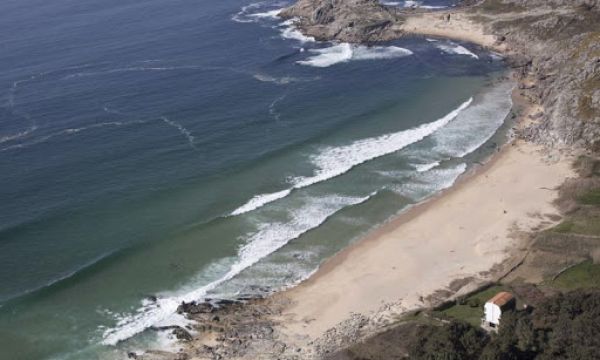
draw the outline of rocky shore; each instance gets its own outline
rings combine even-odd
[[[371,44],[407,36],[435,36],[473,42],[504,54],[518,81],[518,96],[524,100],[529,111],[516,131],[522,141],[567,153],[577,151],[600,152],[600,0],[501,0],[467,1],[450,10],[430,12],[418,9],[401,10],[382,5],[376,0],[299,0],[296,4],[282,11],[280,17],[296,20],[297,27],[305,34],[320,40]],[[233,301],[213,300],[202,303],[182,304],[178,310],[197,323],[193,327],[156,329],[170,332],[180,340],[181,348],[177,353],[149,351],[142,354],[130,353],[129,358],[147,360],[230,359],[321,359],[374,333],[380,332],[393,322],[395,313],[402,310],[402,302],[381,304],[380,310],[368,316],[354,314],[316,339],[303,337],[287,331],[280,325],[287,320],[290,301],[283,293],[261,298],[241,298]],[[433,306],[483,285],[472,278],[458,279],[445,290],[421,300],[424,306]],[[517,265],[510,263],[496,270],[498,276]],[[310,318],[304,325],[310,327]]]
[[[600,151],[600,26],[600,2],[596,0],[492,0],[463,2],[462,6],[445,11],[429,12],[417,9],[402,10],[382,5],[376,0],[299,0],[296,4],[282,11],[280,15],[285,18],[296,18],[298,28],[303,32],[320,40],[366,43],[390,40],[410,35],[437,36],[476,42],[483,46],[502,52],[508,57],[509,65],[516,70],[522,91],[532,103],[540,105],[543,109],[536,117],[530,127],[520,133],[523,137],[548,146],[566,145]]]

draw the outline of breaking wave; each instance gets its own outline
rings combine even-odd
[[[479,56],[469,50],[463,46],[457,44],[452,42],[444,42],[434,41],[436,47],[444,52],[449,54],[462,55],[469,56],[475,59],[479,59]]]
[[[316,67],[328,67],[336,64],[343,63],[354,60],[369,60],[388,59],[405,57],[413,54],[410,50],[394,46],[374,46],[354,45],[346,43],[340,43],[327,48],[319,49],[310,49],[309,52],[317,55],[310,57],[306,60],[297,61],[298,64]]]
[[[514,86],[511,82],[507,81],[492,88],[482,96],[481,100],[461,113],[457,120],[445,127],[443,132],[437,133],[432,136],[436,144],[432,150],[440,154],[444,157],[456,157],[461,158],[473,152],[487,142],[497,131],[504,122],[512,108],[512,102],[511,93]]]
[[[393,153],[421,140],[443,127],[457,117],[459,113],[468,107],[472,101],[472,97],[457,108],[438,120],[411,129],[356,141],[350,144],[336,147],[325,147],[317,154],[312,156],[310,160],[316,166],[316,171],[312,176],[304,177],[296,177],[291,180],[293,187],[273,193],[257,195],[244,204],[233,211],[230,215],[239,215],[256,209],[286,196],[294,190],[302,188],[342,175],[354,167],[372,159]]]
[[[365,197],[345,197],[332,195],[318,198],[308,198],[303,206],[289,212],[289,220],[282,222],[263,223],[258,226],[256,231],[246,235],[245,244],[239,250],[235,262],[217,279],[199,288],[179,295],[158,297],[156,302],[144,301],[139,309],[134,313],[118,317],[116,327],[104,330],[102,343],[106,345],[114,345],[133,336],[158,323],[178,323],[186,320],[180,315],[176,314],[177,307],[183,302],[202,300],[212,290],[231,279],[243,271],[284,246],[290,241],[319,226],[334,214],[345,207],[359,204],[368,200],[372,195]]]
[[[452,167],[446,168],[435,169],[424,172],[418,173],[419,175],[393,189],[396,193],[409,198],[415,201],[421,201],[437,192],[448,188],[452,186],[461,174],[462,174],[466,171],[467,167],[466,163],[461,163]]]
[[[296,19],[292,19],[285,21],[280,24],[281,31],[281,36],[285,39],[296,40],[302,43],[313,42],[317,40],[313,37],[304,35],[297,29],[295,25],[298,20]]]

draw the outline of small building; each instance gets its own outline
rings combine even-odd
[[[482,326],[484,329],[497,331],[502,316],[502,312],[510,309],[515,307],[515,300],[512,294],[508,292],[500,292],[486,302],[484,306],[484,317],[482,320]]]

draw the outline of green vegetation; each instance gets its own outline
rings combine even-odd
[[[574,229],[575,225],[572,221],[566,220],[549,230],[551,231],[561,233],[568,233],[573,232],[573,227]]]
[[[448,323],[432,322],[428,324],[407,322],[325,358],[331,360],[378,360],[399,359],[426,360],[536,360],[599,359],[600,339],[600,289],[591,290],[587,289],[558,294],[545,299],[530,311],[509,311],[504,313],[498,333],[487,333],[477,326],[472,326],[465,322],[453,320]]]
[[[600,264],[595,264],[589,260],[570,268],[561,274],[549,284],[551,286],[563,290],[570,290],[580,288],[585,288],[600,287]]]
[[[556,226],[550,229],[549,231],[562,234],[576,234],[585,235],[600,236],[600,222],[596,216],[590,216],[590,214],[577,214],[565,220]],[[565,241],[569,241],[567,238]]]
[[[578,198],[578,201],[582,204],[589,205],[600,206],[600,189],[592,189]]]
[[[501,291],[505,291],[506,288],[499,286],[494,286],[474,294],[465,299],[459,301],[454,305],[441,311],[442,314],[460,321],[464,321],[474,326],[479,326],[483,315],[483,307],[486,301],[493,297],[496,294]]]

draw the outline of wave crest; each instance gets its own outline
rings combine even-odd
[[[316,67],[328,67],[336,64],[343,63],[354,60],[374,60],[400,58],[412,55],[412,51],[407,49],[395,46],[374,46],[354,45],[346,43],[341,43],[327,48],[319,49],[312,49],[308,51],[317,55],[310,57],[306,60],[297,61],[298,64]]]

